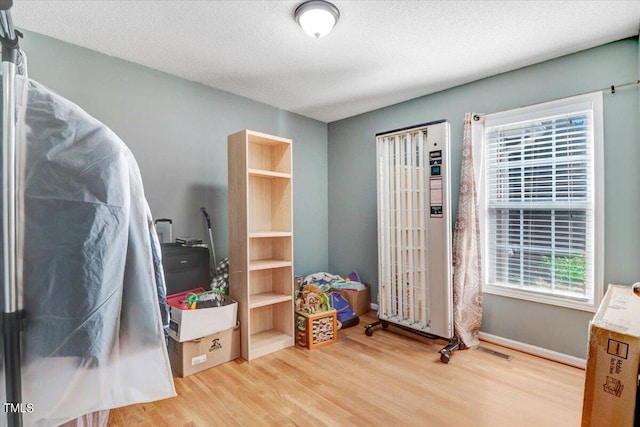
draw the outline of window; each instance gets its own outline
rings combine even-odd
[[[485,292],[586,310],[595,311],[602,295],[603,210],[602,95],[597,93],[542,104],[486,116],[484,128],[484,159],[482,204],[484,281]]]

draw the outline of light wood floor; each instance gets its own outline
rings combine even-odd
[[[495,426],[580,426],[585,371],[483,342],[481,346],[514,356],[511,361],[474,349],[453,352],[449,364],[440,363],[438,351],[447,343],[443,340],[430,340],[399,332],[391,326],[388,330],[376,329],[372,337],[365,336],[363,326],[376,319],[373,311],[371,316],[362,316],[360,325],[340,331],[338,342],[320,349],[310,350],[293,347],[247,362],[240,358],[186,378],[174,380],[179,397],[152,403],[135,405],[111,411],[109,426],[399,426],[473,427]]]

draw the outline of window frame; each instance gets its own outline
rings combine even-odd
[[[482,288],[484,293],[519,299],[539,303],[554,305],[583,311],[596,312],[603,296],[604,284],[604,149],[603,104],[602,91],[586,94],[485,115],[483,120],[482,137],[482,167],[480,172],[479,201],[483,272]],[[592,144],[593,161],[592,165],[593,227],[593,283],[591,284],[592,294],[590,298],[583,298],[556,293],[511,287],[489,283],[489,269],[487,229],[488,220],[487,209],[487,163],[485,135],[486,128],[515,123],[586,110],[592,110]]]

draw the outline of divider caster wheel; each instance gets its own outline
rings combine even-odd
[[[366,326],[368,327],[365,327],[365,332],[366,336],[371,336],[373,335],[373,331],[371,327],[370,326]]]
[[[444,350],[441,350],[440,353],[441,354],[440,358],[441,362],[446,364],[449,362],[450,358],[450,353]]]

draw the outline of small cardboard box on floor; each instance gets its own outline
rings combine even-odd
[[[360,316],[369,312],[371,309],[370,284],[366,283],[362,284],[366,287],[362,290],[348,289],[333,289],[345,298],[349,303],[356,315]]]
[[[172,369],[175,376],[181,377],[185,377],[240,357],[240,328],[239,323],[235,327],[195,340],[183,342],[179,342],[171,338],[169,340],[168,351]]]
[[[636,415],[636,401],[638,388],[638,373],[640,361],[640,296],[634,293],[631,286],[610,285],[590,326],[589,342],[582,419],[582,427],[613,426],[619,427],[634,426],[634,419]]]

